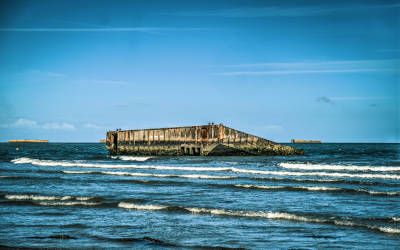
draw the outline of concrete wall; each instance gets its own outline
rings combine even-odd
[[[112,154],[118,154],[158,155],[204,155],[210,152],[218,145],[224,145],[224,151],[230,147],[248,154],[273,154],[283,152],[293,152],[291,147],[280,145],[268,140],[233,129],[220,124],[208,124],[210,125],[183,127],[167,128],[111,131],[107,132],[107,146]]]

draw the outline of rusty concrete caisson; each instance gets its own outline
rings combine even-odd
[[[168,156],[191,155],[218,155],[222,156],[237,155],[290,155],[303,154],[303,151],[289,146],[283,145],[252,135],[227,127],[221,124],[209,124],[207,125],[168,128],[108,131],[107,133],[106,142],[109,152],[114,155],[164,155]]]

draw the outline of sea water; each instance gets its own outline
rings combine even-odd
[[[104,144],[49,143],[45,144],[18,144],[0,143],[0,245],[9,247],[54,248],[158,248],[245,248],[254,249],[277,248],[400,248],[400,144],[325,144],[295,145],[305,150],[304,156],[207,157],[165,157],[109,156]]]

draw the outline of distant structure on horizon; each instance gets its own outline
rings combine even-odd
[[[98,142],[102,143],[106,143],[106,139],[100,139],[100,141]]]
[[[165,155],[169,156],[190,155],[212,156],[217,155],[221,156],[236,155],[294,155],[303,154],[303,151],[284,145],[236,130],[223,125],[211,123],[207,125],[180,127],[151,129],[123,130],[108,131],[106,137],[106,142],[108,150],[112,154],[141,155]]]
[[[312,143],[310,144],[315,143],[323,143],[319,140],[311,140],[297,139],[293,139],[292,138],[291,143],[296,144],[301,144]]]
[[[42,140],[30,139],[23,139],[21,140],[10,140],[7,142],[12,143],[47,143],[50,141],[46,140]]]

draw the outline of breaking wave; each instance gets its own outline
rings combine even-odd
[[[400,179],[400,175],[380,174],[352,174],[348,173],[326,172],[302,172],[280,171],[275,171],[257,170],[241,169],[237,168],[233,168],[232,172],[243,173],[257,174],[266,175],[291,176],[314,176],[329,177],[352,178],[364,178],[371,179],[375,178],[388,179]]]
[[[285,220],[301,222],[327,224],[352,227],[359,227],[382,232],[396,234],[400,233],[400,228],[390,227],[389,226],[373,225],[355,221],[339,218],[332,217],[328,218],[306,215],[302,215],[284,212],[260,211],[243,211],[219,209],[190,207],[182,207],[159,205],[139,204],[127,202],[119,202],[118,207],[129,209],[142,210],[176,211],[177,210],[189,212],[193,214],[206,214],[222,216],[237,217],[241,217],[260,218],[278,220]]]
[[[187,174],[189,175],[169,174],[160,174],[144,173],[122,172],[102,171],[98,172],[94,171],[63,171],[63,173],[70,174],[97,174],[116,175],[120,176],[149,177],[171,178],[181,178],[202,179],[228,179],[237,178],[233,176],[223,176],[205,175]]]
[[[16,164],[30,164],[38,166],[52,166],[75,167],[100,168],[105,168],[110,169],[114,168],[131,169],[146,169],[167,170],[171,170],[192,171],[230,171],[233,169],[228,167],[223,168],[219,167],[187,167],[165,166],[143,165],[112,164],[96,163],[73,162],[69,161],[61,161],[45,160],[33,159],[24,157],[15,159],[10,161]]]
[[[38,166],[52,166],[73,167],[78,167],[97,168],[130,168],[137,167],[134,165],[112,164],[92,163],[87,163],[75,161],[64,161],[44,160],[34,159],[26,157],[21,157],[23,158],[18,158],[10,161],[14,163],[15,164],[30,164]]]
[[[344,165],[335,165],[313,164],[291,163],[279,163],[278,165],[283,168],[290,169],[312,170],[326,170],[347,171],[375,171],[379,172],[392,171],[400,171],[400,167],[382,166],[366,166]]]
[[[101,203],[91,201],[89,201],[97,198],[95,197],[84,197],[62,196],[46,196],[42,195],[22,194],[8,194],[4,196],[4,197],[9,200],[20,201],[33,201],[38,202],[36,203],[40,205],[51,206],[67,206],[82,205],[91,206],[98,205]]]
[[[341,190],[341,188],[331,187],[319,187],[317,186],[311,187],[285,186],[268,186],[254,185],[250,185],[236,184],[238,185],[233,185],[236,187],[254,189],[275,189],[294,190],[299,190],[318,191],[334,191]]]
[[[122,156],[111,156],[112,159],[117,159],[125,161],[146,161],[154,157],[148,157],[132,156],[126,156],[120,155]]]
[[[33,165],[44,166],[54,166],[77,167],[100,168],[120,168],[147,169],[168,170],[191,171],[227,171],[237,173],[259,175],[266,175],[289,176],[315,176],[328,177],[351,178],[361,178],[372,179],[376,178],[381,179],[400,179],[400,175],[386,174],[378,174],[356,173],[327,172],[305,172],[283,171],[256,170],[254,169],[245,169],[233,167],[187,167],[165,166],[136,165],[124,165],[108,164],[92,163],[70,162],[63,161],[43,160],[33,159],[24,157],[22,158],[18,158],[11,161],[15,164],[24,164],[28,163]]]
[[[96,206],[102,204],[98,202],[93,202],[75,201],[68,201],[66,202],[39,202],[39,205],[48,206],[76,206],[80,205],[87,206]]]
[[[87,200],[93,198],[91,197],[81,197],[63,196],[45,196],[39,195],[21,194],[17,194],[15,195],[5,195],[6,200],[7,199],[14,200],[74,200],[72,199]]]
[[[148,205],[138,204],[126,202],[120,202],[118,205],[118,207],[130,209],[145,210],[160,210],[168,208],[166,207],[168,206],[156,205]]]
[[[306,183],[310,183],[317,184],[321,183],[338,184],[362,185],[373,186],[390,186],[399,187],[400,183],[392,183],[381,181],[375,181],[365,180],[367,181],[350,179],[349,180],[345,179],[315,179],[293,178],[289,178],[269,177],[255,177],[249,179],[260,181],[282,182]]]
[[[352,193],[373,195],[382,196],[399,196],[400,192],[391,192],[377,191],[361,189],[352,189],[335,187],[315,186],[271,186],[255,185],[241,184],[237,184],[233,186],[240,188],[255,189],[275,190],[298,191],[313,191],[317,192],[319,191],[345,193]]]

